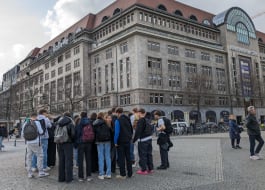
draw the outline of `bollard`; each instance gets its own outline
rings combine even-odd
[[[14,145],[16,148],[16,138],[15,136]]]

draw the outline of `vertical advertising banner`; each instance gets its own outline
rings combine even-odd
[[[252,95],[251,82],[251,70],[250,66],[251,60],[250,58],[240,57],[239,58],[240,72],[241,76],[241,80],[242,94],[244,97],[248,97]]]

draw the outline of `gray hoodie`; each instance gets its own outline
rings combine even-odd
[[[47,129],[52,127],[52,125],[49,119],[43,115],[38,115],[37,120],[41,120],[44,119],[45,121],[46,130],[45,134],[41,136],[41,139],[48,139],[49,137],[48,130]]]

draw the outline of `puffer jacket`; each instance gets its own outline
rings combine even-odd
[[[93,122],[93,123],[95,134],[95,139],[97,143],[111,141],[111,128],[107,126],[106,122],[102,119],[98,119]],[[101,139],[102,136],[105,139]]]
[[[65,116],[61,118],[58,122],[58,127],[62,127],[66,126],[68,130],[68,134],[70,138],[69,139],[67,143],[74,143],[75,137],[75,132],[74,123],[72,119],[69,117]]]
[[[261,135],[261,133],[258,121],[256,117],[254,116],[256,115],[249,114],[246,118],[246,124],[248,135]]]

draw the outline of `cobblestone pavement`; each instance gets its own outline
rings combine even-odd
[[[173,190],[177,189],[190,190],[213,190],[217,189],[232,190],[265,190],[265,184],[264,177],[265,160],[253,161],[249,160],[249,145],[247,137],[243,133],[242,143],[243,149],[239,150],[235,150],[231,148],[228,134],[215,134],[211,135],[204,135],[183,137],[172,137],[174,145],[170,152],[170,169],[163,171],[155,170],[154,174],[146,176],[140,176],[136,174],[131,179],[121,180],[115,179],[115,175],[112,180],[98,180],[96,174],[93,174],[93,182],[78,182],[75,175],[75,180],[69,184],[57,182],[57,167],[53,168],[50,172],[50,176],[46,178],[40,178],[28,179],[26,171],[24,167],[25,151],[25,143],[18,140],[16,148],[13,141],[7,142],[5,139],[4,143],[6,146],[3,152],[0,152],[0,190],[39,190],[44,189],[65,190],[76,189],[80,190],[87,189],[99,190],[100,189],[117,190],[122,189],[131,190],[146,189],[144,190],[164,189]],[[153,142],[154,154],[154,162],[157,167],[160,163],[158,148],[155,141]],[[73,172],[77,173],[76,168]]]

